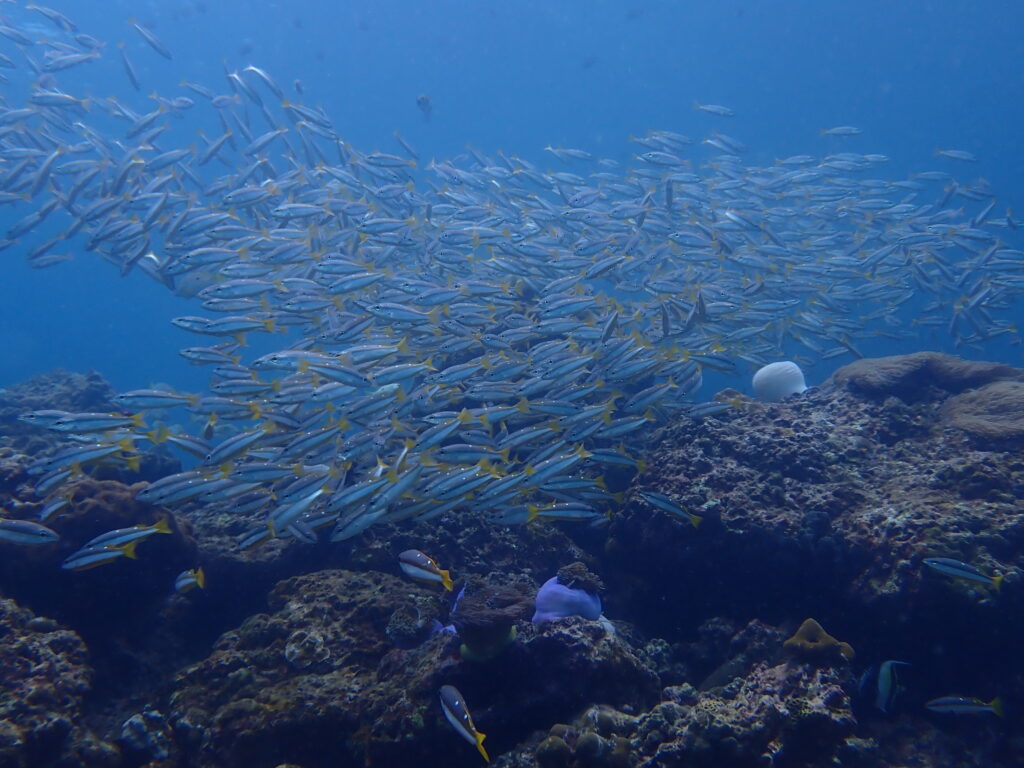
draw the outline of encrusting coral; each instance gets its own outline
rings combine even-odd
[[[944,421],[954,427],[962,430],[978,440],[991,441],[1016,441],[1024,438],[1024,382],[1001,380],[955,396],[944,402],[941,413]]]
[[[831,378],[831,382],[841,386],[850,386],[862,392],[875,395],[893,394],[914,399],[915,393],[924,393],[932,385],[950,392],[958,392],[999,380],[1024,380],[1024,371],[999,363],[964,360],[955,356],[934,352],[919,352],[911,354],[877,358],[860,359],[837,370]]]
[[[836,661],[840,659],[851,660],[854,656],[854,650],[848,643],[840,641],[828,634],[818,622],[808,617],[800,626],[795,634],[784,642],[783,647],[787,650],[808,660],[819,661]]]

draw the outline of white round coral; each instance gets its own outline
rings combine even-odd
[[[782,361],[769,364],[759,369],[754,375],[752,383],[755,394],[758,399],[774,402],[780,401],[791,395],[804,392],[807,388],[802,370],[796,363],[789,361]]]

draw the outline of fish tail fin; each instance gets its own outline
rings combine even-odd
[[[703,519],[703,517],[699,515],[691,513],[690,518],[690,523],[695,529],[698,528]]]
[[[152,527],[155,532],[165,534],[171,534],[172,532],[168,523],[168,518],[165,516],[159,519]]]
[[[1005,574],[1000,574],[993,577],[992,581],[992,585],[994,589],[998,592],[1000,589],[1005,576]]]
[[[486,735],[476,731],[475,738],[476,746],[479,752],[487,763],[491,762],[489,756],[483,744]]]
[[[447,570],[440,570],[439,573],[442,579],[442,584],[446,591],[452,591],[453,587],[453,582],[450,576],[450,572]]]
[[[196,583],[200,588],[205,589],[206,581],[205,572],[203,567],[199,567],[195,573],[195,577]]]
[[[138,473],[140,470],[140,457],[137,455],[133,455],[125,458],[126,465],[131,472]]]
[[[133,425],[139,428],[145,429],[146,427],[141,413],[136,413],[131,416],[131,418]]]
[[[139,540],[136,539],[118,548],[124,555],[130,559],[138,559],[135,550]]]
[[[157,444],[163,443],[168,439],[170,432],[166,426],[161,426],[156,429],[147,432],[146,435],[152,443]]]
[[[993,713],[1000,717],[1004,717],[1003,703],[1001,697],[997,697],[993,698],[989,704]]]

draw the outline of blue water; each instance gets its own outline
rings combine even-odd
[[[676,130],[700,139],[715,127],[749,144],[752,165],[790,154],[846,151],[883,153],[893,158],[881,171],[891,179],[934,168],[955,171],[963,181],[983,177],[998,191],[1003,206],[1024,212],[1024,147],[1018,139],[1024,113],[1023,43],[1024,5],[1013,1],[984,3],[781,0],[773,3],[563,0],[558,2],[330,2],[326,0],[174,2],[88,2],[53,2],[86,32],[108,43],[102,61],[58,75],[62,87],[95,97],[114,95],[141,113],[153,107],[144,94],[178,95],[183,77],[223,90],[223,72],[252,63],[267,69],[284,85],[300,79],[307,103],[323,105],[346,140],[363,150],[397,151],[391,131],[399,130],[426,160],[457,156],[468,144],[490,153],[500,149],[554,168],[558,161],[543,152],[545,145],[577,147],[629,164],[632,150],[627,138],[654,128]],[[193,313],[194,307],[138,274],[125,278],[91,254],[79,252],[74,261],[38,272],[27,267],[21,244],[1,253],[4,274],[0,282],[0,386],[58,366],[75,370],[96,369],[122,389],[162,382],[192,390],[203,388],[206,374],[177,357],[177,349],[197,341],[168,323],[173,316]],[[153,29],[175,54],[171,63],[154,54],[126,22],[133,17]],[[143,83],[142,93],[132,92],[113,46],[123,39]],[[693,110],[694,100],[729,105],[739,114],[728,121]],[[967,166],[932,155],[947,146],[976,153],[980,162]],[[210,115],[190,115],[175,130],[186,146]],[[1021,364],[1020,347],[1002,343],[986,349],[986,356]],[[841,124],[859,125],[865,134],[846,138],[819,136],[820,129]],[[0,208],[0,226],[6,228],[29,211],[25,206]],[[934,333],[902,351],[943,346],[949,341]],[[433,116],[428,123],[415,103],[419,94],[431,96]],[[866,345],[865,354],[896,352],[892,344]]]

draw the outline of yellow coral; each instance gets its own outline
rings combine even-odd
[[[784,648],[789,651],[806,657],[821,658],[834,657],[838,656],[848,660],[854,658],[854,650],[849,644],[840,641],[828,634],[816,620],[808,618],[801,625],[795,634],[784,642]]]

